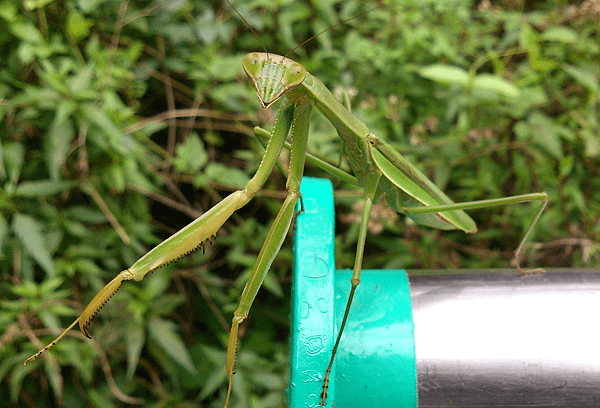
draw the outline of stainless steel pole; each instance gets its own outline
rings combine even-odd
[[[416,346],[419,407],[471,407],[494,406],[517,407],[600,407],[600,270],[554,270],[541,274],[523,275],[510,271],[462,271],[444,271],[433,271],[410,276]]]

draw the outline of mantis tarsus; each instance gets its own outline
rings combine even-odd
[[[233,318],[227,352],[227,371],[229,382],[225,406],[229,405],[235,362],[239,326],[246,317],[264,279],[286,236],[296,211],[305,160],[311,110],[314,106],[332,123],[345,144],[349,163],[355,176],[356,184],[362,188],[364,204],[361,218],[350,293],[345,313],[332,353],[330,365],[323,374],[322,405],[326,403],[329,375],[351,306],[354,294],[359,284],[368,223],[372,204],[384,196],[392,208],[407,215],[422,224],[444,229],[459,229],[472,234],[477,230],[475,223],[463,210],[530,201],[542,201],[541,206],[515,253],[515,261],[517,269],[524,244],[547,203],[548,197],[545,192],[466,203],[454,203],[420,171],[391,146],[375,135],[343,106],[321,82],[307,72],[303,66],[285,57],[273,54],[255,52],[244,56],[243,67],[253,84],[263,108],[268,108],[278,100],[283,99],[261,163],[256,173],[243,189],[232,193],[203,215],[147,253],[128,269],[121,272],[98,293],[74,322],[50,344],[24,362],[30,362],[54,345],[77,323],[86,337],[89,324],[100,309],[118,289],[123,280],[142,280],[146,274],[203,246],[235,212],[249,202],[269,177],[289,134],[292,140],[287,187],[288,194],[271,228],[255,263]],[[421,204],[416,207],[405,207],[402,200],[404,194]]]

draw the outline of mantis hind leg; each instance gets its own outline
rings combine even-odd
[[[446,205],[415,207],[404,208],[403,212],[412,215],[441,212],[449,210],[464,210],[482,208],[487,208],[492,206],[513,204],[534,201],[539,201],[541,203],[535,215],[514,254],[511,264],[518,271],[524,274],[538,272],[546,272],[541,267],[533,270],[523,270],[520,264],[523,257],[523,252],[527,241],[549,201],[547,192],[538,192],[514,196],[484,200],[450,204]]]

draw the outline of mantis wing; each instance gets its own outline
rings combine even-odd
[[[370,144],[370,152],[374,162],[385,177],[386,181],[382,180],[381,188],[385,191],[389,203],[398,212],[407,212],[406,208],[401,204],[400,195],[400,190],[404,192],[423,205],[428,206],[450,205],[454,202],[446,195],[410,162],[388,144],[377,138],[375,143]],[[462,210],[451,210],[426,214],[408,214],[418,223],[441,229],[460,229],[469,233],[477,232],[476,224],[467,213]]]

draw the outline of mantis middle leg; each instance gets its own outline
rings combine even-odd
[[[381,176],[380,172],[375,171],[365,176],[364,204],[360,221],[356,252],[351,283],[351,288],[344,314],[332,352],[331,358],[325,374],[321,396],[321,406],[326,405],[327,391],[331,372],[339,344],[345,327],[356,290],[360,282],[360,277],[362,270],[362,264],[367,233],[368,233],[368,223],[373,202]]]

